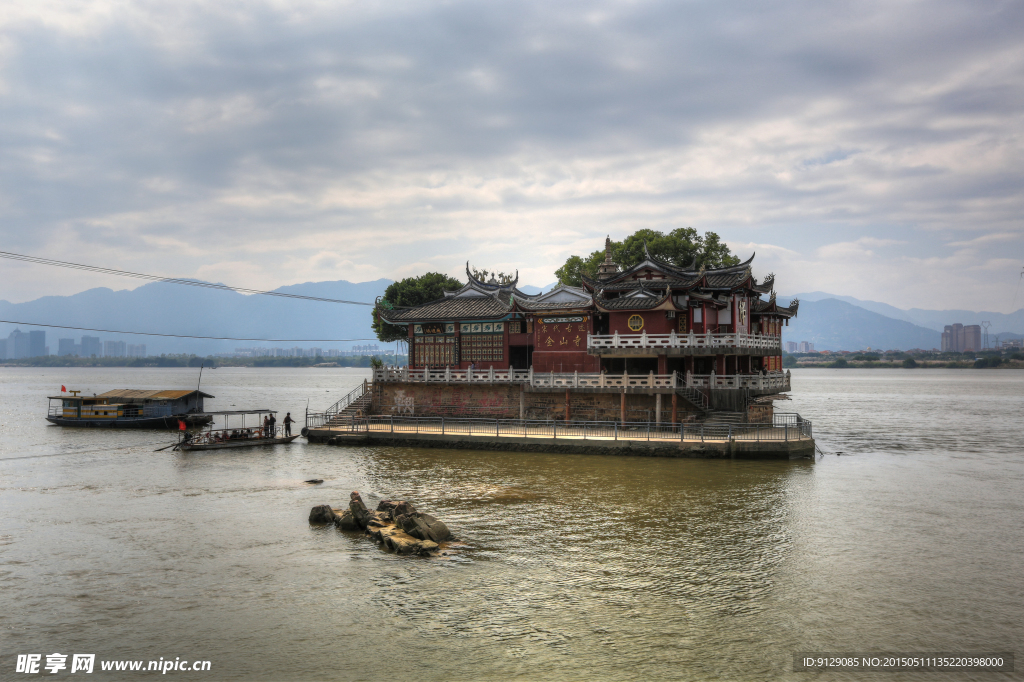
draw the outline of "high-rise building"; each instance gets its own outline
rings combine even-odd
[[[0,360],[7,360],[7,339],[0,339]]]
[[[99,337],[83,336],[81,338],[81,351],[80,355],[83,357],[100,357],[102,354],[102,348]]]
[[[7,359],[20,359],[30,357],[30,337],[28,333],[22,332],[17,328],[8,336],[7,343]]]
[[[793,353],[797,352],[798,346],[796,342],[789,341],[785,343],[787,353]]]
[[[799,343],[799,352],[804,353],[814,352],[814,344],[809,342],[804,341]]]
[[[971,325],[965,326],[959,322],[951,325],[946,325],[942,334],[941,350],[945,352],[976,352],[982,350],[981,335],[981,325]]]
[[[963,352],[977,352],[982,350],[982,331],[980,325],[969,325],[963,327],[964,341]]]
[[[80,345],[75,343],[74,339],[59,339],[58,344],[58,356],[68,356],[80,354]]]
[[[137,357],[142,358],[147,356],[145,344],[128,344],[126,348],[127,357]]]
[[[104,357],[125,357],[126,353],[126,343],[122,341],[115,341],[109,340],[104,342]]]
[[[45,336],[46,335],[45,331],[31,331],[28,333],[29,337],[29,342],[28,357],[39,357],[47,355]]]

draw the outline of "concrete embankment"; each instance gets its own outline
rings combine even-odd
[[[593,438],[475,435],[374,431],[354,433],[329,429],[308,429],[308,442],[335,445],[391,445],[395,446],[581,454],[607,454],[629,456],[756,459],[791,459],[814,458],[814,440],[810,438],[765,441],[741,440],[700,441]]]

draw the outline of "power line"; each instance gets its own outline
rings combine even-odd
[[[336,339],[277,339],[255,338],[220,337],[155,333],[131,331],[111,330],[61,325],[44,324],[19,321],[0,320],[1,323],[30,326],[88,331],[117,334],[139,335],[178,338],[217,340],[246,341],[281,342],[339,342],[362,341],[378,341],[374,338]]]
[[[158,276],[61,261],[7,252],[0,251],[0,258],[38,264],[76,269],[91,272],[128,277],[153,281],[231,291],[242,293],[263,295],[313,301],[356,305],[373,306],[373,303],[351,301],[251,289],[186,279],[162,277]]]

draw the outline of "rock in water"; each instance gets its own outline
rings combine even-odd
[[[369,513],[361,498],[357,492],[353,492],[349,507],[354,520],[360,528],[366,529],[369,520]]]
[[[429,524],[429,538],[435,542],[441,542],[447,540],[452,535],[445,523],[435,519],[434,523]]]
[[[405,514],[400,516],[396,520],[396,525],[400,526],[405,533],[420,540],[430,540],[430,530],[428,525],[416,514]]]
[[[397,554],[428,556],[438,553],[438,543],[450,539],[451,535],[446,525],[431,515],[417,512],[411,503],[404,501],[381,500],[375,511],[368,511],[358,491],[353,491],[350,495],[349,508],[339,514],[327,505],[315,506],[310,514],[310,523],[334,523],[339,529],[349,531],[364,530],[367,535]]]
[[[406,501],[398,501],[395,505],[392,511],[392,518],[398,519],[397,518],[402,515],[414,515],[417,513],[412,504]]]
[[[312,508],[309,517],[309,523],[314,524],[323,524],[332,523],[335,521],[336,515],[332,508],[328,505],[319,505]]]
[[[349,531],[355,531],[360,529],[353,517],[351,509],[345,509],[340,515],[336,515],[334,523],[340,530]]]

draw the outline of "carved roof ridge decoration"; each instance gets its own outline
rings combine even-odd
[[[476,283],[481,287],[491,290],[510,290],[515,289],[518,282],[518,270],[516,270],[514,279],[506,283],[497,282],[494,278],[492,272],[492,280],[489,282],[485,282],[475,277],[472,273],[467,259],[466,266],[466,273],[468,282]]]
[[[784,318],[791,318],[797,316],[800,301],[796,298],[792,299],[789,306],[784,307],[778,305],[775,292],[773,292],[768,301],[754,301],[751,312],[763,315],[773,315]]]

